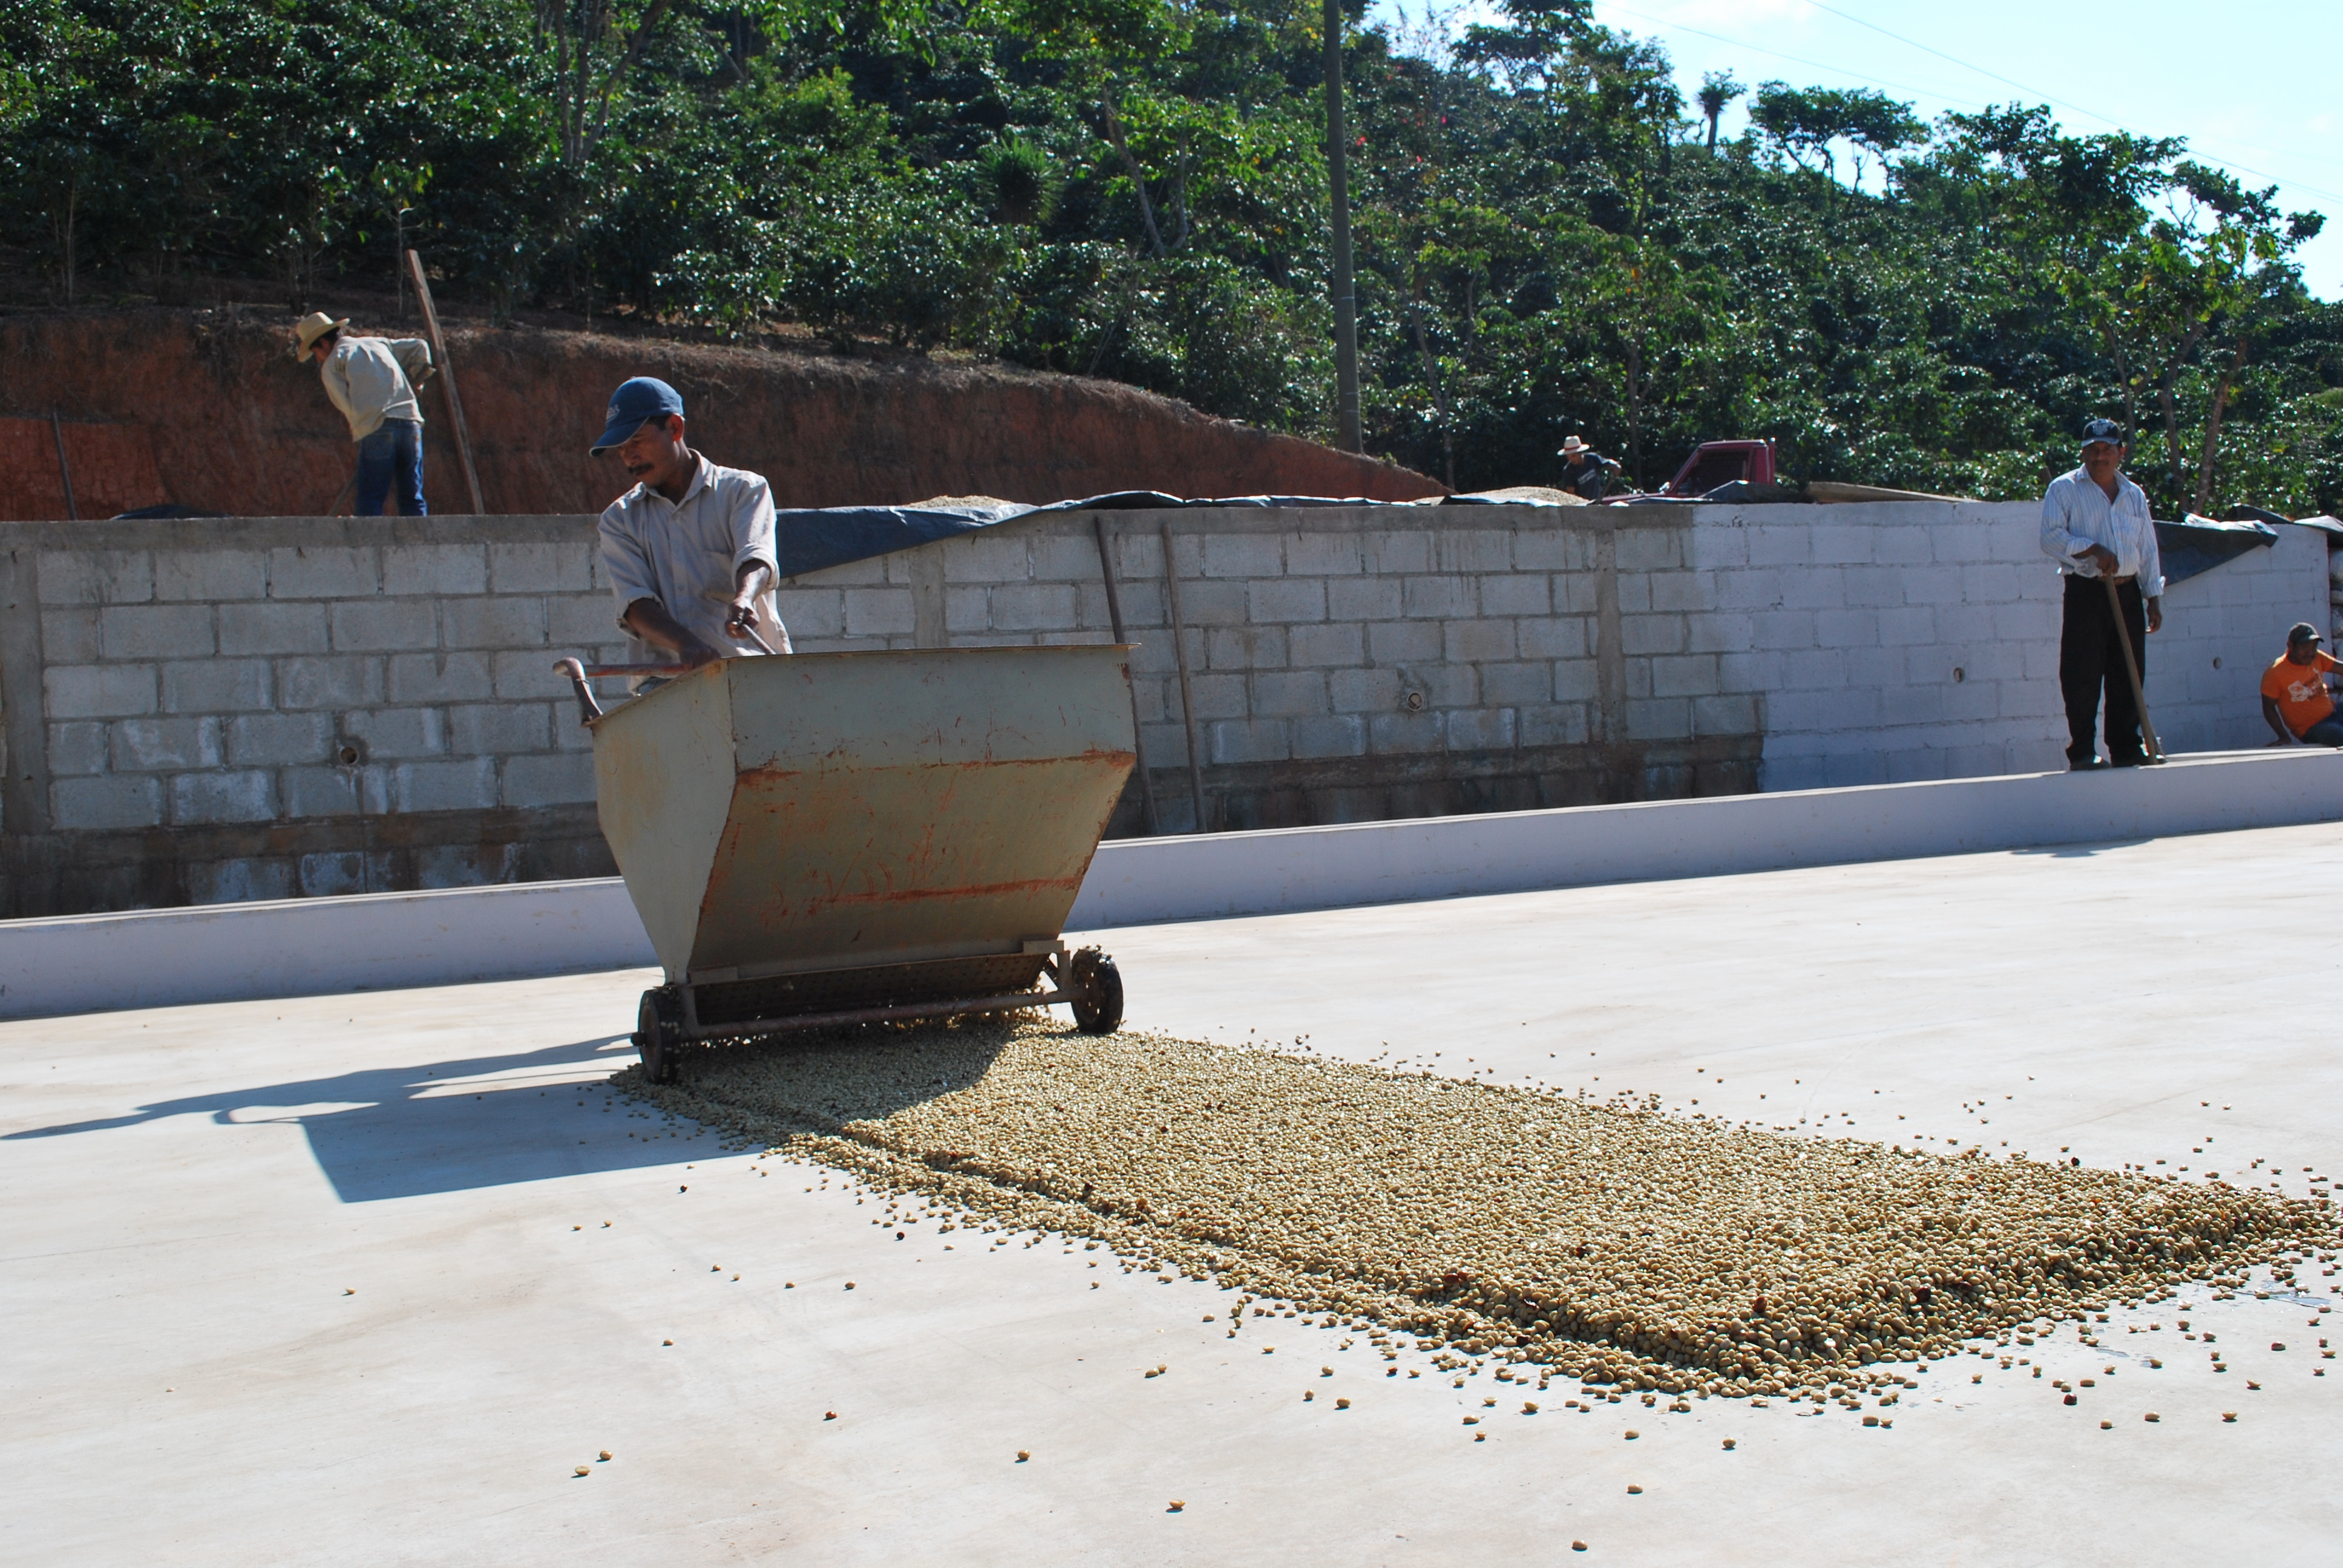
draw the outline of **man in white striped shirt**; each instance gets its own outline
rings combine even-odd
[[[2092,419],[2084,429],[2080,467],[2051,481],[2043,499],[2040,543],[2066,578],[2059,677],[2071,735],[2066,755],[2074,770],[2139,765],[2147,759],[2140,735],[2139,716],[2117,638],[2116,614],[2104,584],[2112,580],[2143,683],[2147,674],[2147,635],[2160,629],[2163,579],[2157,538],[2145,494],[2120,472],[2127,450],[2120,427],[2106,419]],[[2093,737],[2104,687],[2107,759],[2101,760]]]

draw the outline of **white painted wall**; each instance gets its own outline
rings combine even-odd
[[[2151,640],[2147,688],[2150,715],[2167,750],[2176,752],[2256,747],[2274,739],[2259,712],[2259,680],[2270,661],[2283,655],[2285,631],[2297,621],[2321,627],[2328,618],[2326,535],[2317,530],[2287,527],[2272,548],[2254,549],[2213,570],[2175,585],[2166,594],[2166,629]]]

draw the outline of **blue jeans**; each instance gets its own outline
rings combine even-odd
[[[379,428],[358,441],[355,513],[360,517],[382,516],[386,501],[396,485],[398,515],[417,517],[428,513],[422,488],[421,423],[414,420],[386,420]]]
[[[2343,748],[2343,711],[2330,713],[2327,719],[2308,728],[2299,738],[2306,743]]]

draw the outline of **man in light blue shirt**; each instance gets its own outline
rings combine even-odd
[[[2121,428],[2109,419],[2092,419],[2084,429],[2080,467],[2052,480],[2043,498],[2041,548],[2056,560],[2066,579],[2059,676],[2071,737],[2066,755],[2073,769],[2137,766],[2147,759],[2140,735],[2139,714],[2124,662],[2116,614],[2104,584],[2112,581],[2142,682],[2147,676],[2147,636],[2161,628],[2160,599],[2164,585],[2157,538],[2145,494],[2120,472],[2127,449]],[[2107,758],[2100,759],[2094,736],[2104,686]]]

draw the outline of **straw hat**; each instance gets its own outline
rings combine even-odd
[[[1590,452],[1594,449],[1578,436],[1574,434],[1567,437],[1560,449],[1560,455],[1568,456],[1576,456],[1583,453]]]
[[[297,360],[307,357],[317,339],[331,331],[337,331],[347,326],[348,318],[335,319],[321,312],[313,312],[297,323],[296,335],[297,345],[292,351],[292,357]]]

